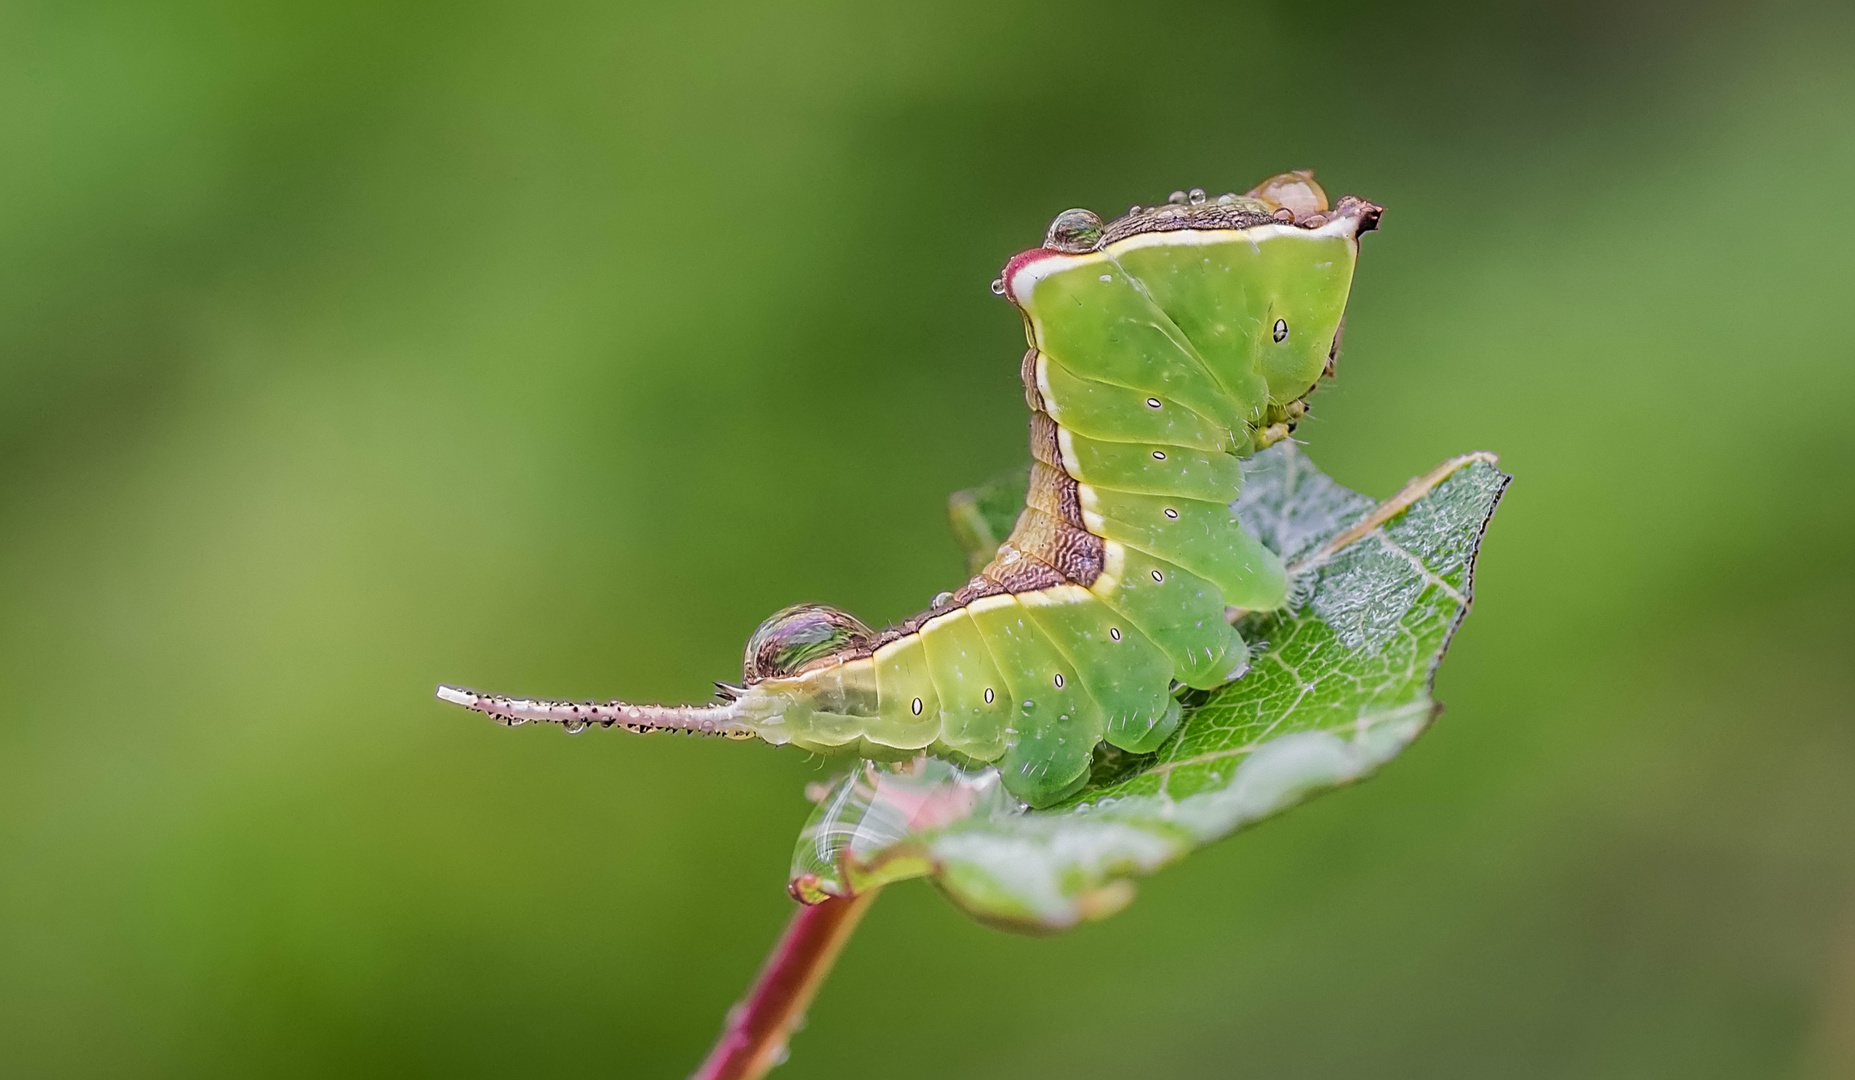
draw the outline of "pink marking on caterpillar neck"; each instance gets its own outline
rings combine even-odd
[[[1013,279],[1019,271],[1034,263],[1053,258],[1075,258],[1075,256],[1051,249],[1041,247],[1022,252],[1012,258],[1007,264],[1001,276],[1005,284],[1005,295],[1013,303],[1021,307],[1024,301],[1015,288]]]
[[[576,702],[483,695],[467,689],[441,685],[436,689],[437,698],[490,716],[509,727],[533,721],[563,724],[572,733],[593,725],[605,727],[620,726],[636,733],[667,731],[717,735],[738,739],[754,738],[754,732],[739,721],[733,703],[704,706],[637,705],[620,701]]]

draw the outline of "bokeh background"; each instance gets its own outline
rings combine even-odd
[[[1441,677],[1445,720],[1379,778],[1223,843],[1150,881],[1127,913],[1055,940],[1018,939],[972,925],[920,883],[891,889],[855,939],[780,1075],[795,1077],[1842,1077],[1855,1075],[1854,269],[1846,211],[1855,182],[1855,16],[1846,5],[1617,2],[1374,5],[714,4],[131,2],[0,6],[0,1072],[13,1076],[680,1076],[698,1060],[790,911],[782,884],[807,784],[833,763],[758,745],[498,727],[431,701],[438,680],[520,693],[700,700],[766,612],[811,597],[888,621],[962,577],[943,497],[1025,458],[1017,319],[986,285],[1065,206],[1114,211],[1195,184],[1221,191],[1299,165],[1390,207],[1360,269],[1340,376],[1300,435],[1337,479],[1377,496],[1450,453],[1489,447],[1518,478],[1486,542],[1476,610]]]

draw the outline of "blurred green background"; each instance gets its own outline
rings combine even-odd
[[[986,285],[1065,206],[1114,211],[1195,184],[1222,191],[1301,165],[1390,209],[1365,247],[1341,370],[1300,435],[1337,479],[1376,496],[1452,452],[1490,447],[1518,477],[1486,543],[1477,608],[1441,677],[1446,719],[1381,777],[1226,842],[1149,881],[1126,914],[1055,940],[1018,939],[972,925],[919,883],[890,890],[845,955],[783,1077],[1750,1077],[1855,1075],[1854,266],[1843,209],[1855,181],[1855,16],[1846,5],[1618,3],[1178,6],[437,4],[308,3],[5,3],[0,20],[0,1072],[15,1076],[680,1076],[699,1059],[790,910],[782,882],[808,783],[834,764],[758,745],[498,727],[430,700],[438,680],[518,693],[700,700],[766,612],[808,597],[893,620],[962,577],[943,497],[1026,458],[1017,319]]]

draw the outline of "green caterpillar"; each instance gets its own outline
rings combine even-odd
[[[1239,458],[1289,435],[1322,375],[1331,375],[1361,235],[1377,226],[1382,208],[1350,195],[1331,207],[1309,172],[1276,175],[1245,194],[1210,198],[1196,189],[1106,223],[1088,210],[1067,210],[1051,223],[1042,246],[1012,258],[992,288],[1021,310],[1030,346],[1020,369],[1031,416],[1032,471],[1026,506],[992,561],[962,587],[897,625],[876,632],[846,612],[818,604],[787,608],[768,619],[747,642],[743,687],[722,686],[721,701],[696,707],[519,700],[440,686],[437,696],[516,725],[528,720],[713,734],[879,757],[918,752],[998,766],[1007,791],[1035,807],[1055,803],[1084,783],[1101,742],[1134,754],[1155,750],[1179,724],[1178,687],[1211,688],[1242,676],[1249,654],[1226,609],[1267,610],[1285,604],[1288,582],[1281,560],[1243,529],[1229,507],[1239,487]]]

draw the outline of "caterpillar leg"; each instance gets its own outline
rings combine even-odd
[[[576,702],[483,695],[464,688],[441,685],[436,689],[437,698],[490,716],[507,726],[516,726],[532,721],[562,724],[571,734],[596,724],[603,727],[620,726],[635,733],[667,731],[717,735],[734,739],[756,738],[756,732],[743,721],[734,702],[703,706],[635,705],[619,701],[597,702]]]

